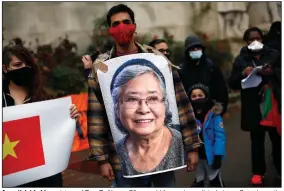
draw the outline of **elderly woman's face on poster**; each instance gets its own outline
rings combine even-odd
[[[130,134],[134,134],[140,136],[148,136],[162,128],[164,126],[165,118],[166,107],[164,101],[163,92],[159,80],[155,77],[153,73],[146,73],[136,77],[132,80],[125,84],[120,94],[120,101],[118,109],[118,117],[123,125]]]
[[[178,116],[171,71],[166,61],[163,57],[152,54],[143,54],[111,59],[105,63],[110,67],[109,73],[99,73],[98,77],[101,82],[101,88],[109,120],[113,138],[114,138],[115,148],[120,160],[121,170],[125,178],[131,178],[138,177],[166,170],[175,170],[184,166],[184,149]]]

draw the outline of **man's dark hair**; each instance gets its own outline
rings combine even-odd
[[[167,42],[163,39],[154,39],[156,40],[152,40],[148,45],[154,48],[156,47],[154,46],[161,43],[165,43]]]
[[[108,11],[107,16],[107,21],[109,26],[111,26],[111,16],[115,15],[115,14],[123,12],[128,13],[134,25],[135,23],[134,12],[127,6],[123,4],[119,4],[119,5],[114,6]]]
[[[248,41],[250,33],[253,32],[258,32],[260,35],[262,40],[263,38],[263,34],[261,30],[257,27],[252,27],[248,29],[244,32],[243,40],[246,42]]]

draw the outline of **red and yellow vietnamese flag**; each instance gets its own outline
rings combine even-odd
[[[3,166],[3,176],[4,176],[22,171],[43,165],[45,165],[45,161],[42,141],[41,134],[40,124],[40,120],[39,116],[33,116],[35,117],[24,118],[16,120],[4,122],[3,123],[2,146],[3,154],[2,152]]]

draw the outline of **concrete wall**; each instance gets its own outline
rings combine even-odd
[[[115,2],[3,2],[3,26],[5,29],[4,33],[5,39],[4,43],[7,43],[9,39],[16,37],[20,37],[27,41],[27,43],[31,41],[33,46],[35,46],[35,39],[38,38],[41,44],[48,43],[56,43],[59,37],[64,37],[66,33],[71,40],[78,43],[79,51],[80,52],[84,51],[89,43],[92,33],[94,25],[93,23],[95,19],[102,16],[107,12],[109,8],[118,3]],[[125,2],[125,4],[129,5],[136,14],[137,32],[139,34],[149,32],[152,34],[162,34],[162,29],[167,28],[171,33],[175,34],[175,38],[182,41],[188,35],[189,27],[189,21],[190,15],[187,8],[190,4],[186,3],[178,3],[170,2],[166,3],[160,2],[153,2],[149,3],[141,2]],[[163,12],[159,11],[160,7],[164,7]],[[176,13],[169,17],[169,12]],[[189,4],[186,6],[182,5],[184,4]]]
[[[103,16],[110,8],[119,2],[3,2],[3,23],[5,40],[4,45],[11,39],[15,37],[20,37],[26,40],[26,44],[32,41],[32,46],[35,47],[35,39],[39,38],[40,44],[51,43],[57,44],[59,37],[63,37],[68,33],[69,39],[76,42],[80,52],[84,52],[90,43],[90,37],[92,34],[94,25],[93,22],[96,18]],[[184,40],[186,36],[193,33],[193,29],[206,32],[212,38],[218,38],[220,28],[218,25],[218,13],[215,8],[216,2],[202,3],[204,2],[121,2],[130,6],[135,13],[138,34],[145,33],[156,34],[161,36],[163,29],[167,29],[170,33],[174,34],[176,40]],[[263,7],[267,8],[268,11],[262,14],[261,11],[257,11],[258,17],[251,17],[250,22],[263,22],[263,19],[254,19],[257,18],[264,18],[265,22],[269,24],[272,22],[267,12],[269,12],[269,6],[265,3],[258,3],[255,7],[264,10]],[[205,11],[201,8],[209,5],[209,10]],[[249,8],[250,14],[256,12]],[[252,23],[257,26],[259,23]],[[275,20],[275,16],[272,18]]]
[[[79,49],[83,49],[90,40],[89,36],[92,32],[94,24],[93,23],[94,19],[104,14],[107,10],[104,2],[98,2],[94,3],[90,2],[16,2],[11,3],[3,2],[3,26],[5,29],[4,35],[7,40],[18,36],[25,40],[30,41],[35,45],[35,38],[38,38],[41,44],[53,42],[57,41],[59,37],[64,37],[67,33],[71,40],[77,42],[79,46]]]

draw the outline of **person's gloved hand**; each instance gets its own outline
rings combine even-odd
[[[212,166],[213,169],[216,170],[221,168],[222,158],[222,156],[220,155],[215,155],[214,158]]]

